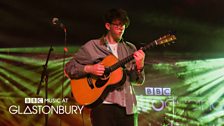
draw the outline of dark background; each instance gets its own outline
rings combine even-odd
[[[64,33],[61,28],[51,23],[52,17],[56,17],[67,27],[67,40],[68,46],[83,44],[90,39],[97,38],[101,36],[104,32],[104,26],[102,18],[106,10],[113,8],[123,8],[127,11],[131,20],[131,23],[124,36],[126,40],[130,41],[140,47],[142,43],[150,42],[171,31],[176,34],[177,40],[175,45],[169,46],[167,48],[159,47],[155,49],[155,51],[188,52],[208,52],[223,53],[224,26],[224,2],[220,0],[148,0],[142,1],[116,0],[104,1],[84,0],[80,1],[74,0],[40,0],[36,1],[30,0],[1,0],[0,17],[0,48],[48,46],[64,46]]]

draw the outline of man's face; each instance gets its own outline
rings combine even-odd
[[[120,41],[124,33],[125,29],[125,25],[122,23],[120,23],[122,22],[118,20],[114,20],[111,24],[110,22],[110,27],[109,31],[114,39],[114,40],[119,41]]]

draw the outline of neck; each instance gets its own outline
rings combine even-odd
[[[116,40],[109,34],[107,34],[106,37],[105,37],[109,44],[115,44],[119,42],[121,40]]]

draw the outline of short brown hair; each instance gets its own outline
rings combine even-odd
[[[104,23],[111,23],[115,20],[119,20],[124,24],[127,29],[128,25],[129,27],[130,21],[126,11],[122,9],[110,9],[109,12],[108,10],[104,16]]]

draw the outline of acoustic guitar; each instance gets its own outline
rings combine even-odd
[[[91,108],[96,106],[103,102],[105,98],[108,94],[111,91],[119,87],[124,83],[126,79],[126,75],[122,67],[123,66],[134,59],[133,54],[132,54],[121,60],[119,60],[113,55],[111,54],[102,59],[102,63],[105,67],[105,71],[103,76],[97,76],[89,74],[85,77],[78,79],[72,79],[71,82],[72,93],[74,98],[78,104],[83,105],[84,105]],[[141,48],[144,52],[145,51],[151,47],[157,45],[159,45],[172,42],[172,41],[176,40],[176,39],[175,35],[169,34],[167,34]]]

